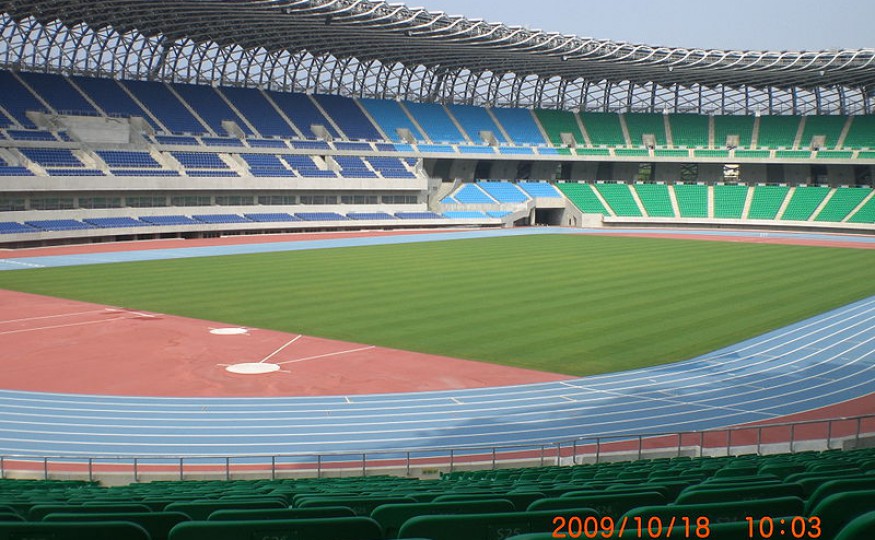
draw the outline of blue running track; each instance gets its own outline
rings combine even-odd
[[[322,397],[254,398],[163,398],[69,395],[0,390],[0,456],[202,456],[307,454],[551,443],[592,435],[663,433],[714,428],[770,419],[829,405],[875,393],[875,296],[689,361],[631,371],[558,382],[518,386],[405,394]],[[31,259],[22,262],[44,265],[84,264],[157,256],[156,250],[135,252]],[[194,256],[219,249],[237,253],[280,249],[280,243],[185,250],[176,256]],[[423,235],[357,240],[356,244],[423,241]],[[302,245],[331,244],[339,241],[284,243],[285,249],[308,249]],[[464,233],[434,233],[431,240],[458,238]],[[562,231],[555,229],[535,229],[543,235]],[[488,235],[513,231],[489,231]]]

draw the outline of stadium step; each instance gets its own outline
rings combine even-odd
[[[578,113],[574,113],[574,117],[576,121],[582,135],[585,143],[587,147],[593,147],[592,141],[582,120]]]
[[[870,202],[875,196],[875,190],[874,190],[865,198],[850,212],[848,214],[841,222],[844,223],[849,221],[853,216]]]
[[[838,150],[843,148],[845,141],[850,130],[855,117],[853,115],[849,115],[846,120],[839,137],[834,148],[834,149]]]
[[[774,219],[777,220],[781,220],[795,193],[796,189],[795,187],[791,187],[785,197]]]
[[[836,188],[832,188],[826,196],[816,208],[807,221],[814,221],[821,212],[825,208],[836,192]]]

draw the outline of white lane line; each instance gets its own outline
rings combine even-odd
[[[374,346],[367,346],[365,347],[337,352],[318,355],[291,360],[282,362],[278,362],[277,365],[283,365],[292,363],[296,363],[305,361],[329,357],[358,352],[377,348]]]
[[[127,317],[117,317],[96,321],[92,321],[76,323],[72,323],[63,325],[58,325],[25,329],[16,330],[10,331],[0,332],[0,336],[30,332],[63,328],[105,323],[118,320],[132,320]]]
[[[40,264],[30,263],[15,260],[7,259],[0,259],[0,264],[18,265],[33,268],[43,268],[46,266]]]
[[[75,316],[98,313],[105,313],[109,311],[106,307],[105,309],[85,311],[61,314],[31,317],[6,320],[0,320],[0,324],[6,324],[31,321]]]
[[[464,403],[456,398],[455,397],[451,397],[450,400],[454,403],[458,405],[464,405]]]
[[[303,337],[303,335],[299,335],[294,338],[290,340],[280,347],[262,359],[257,363],[263,363],[265,362],[279,353],[283,350]]]

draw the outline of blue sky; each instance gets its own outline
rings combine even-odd
[[[408,0],[406,4],[453,14],[574,35],[656,45],[726,49],[771,50],[819,50],[837,48],[875,48],[875,1],[867,0],[556,0],[420,0],[417,4]]]

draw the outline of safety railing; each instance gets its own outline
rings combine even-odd
[[[55,476],[88,478],[93,481],[98,475],[125,474],[137,481],[146,476],[184,479],[188,477],[246,475],[275,478],[282,476],[367,475],[376,471],[410,475],[416,472],[456,471],[460,468],[494,469],[503,466],[567,465],[589,463],[687,455],[691,457],[729,455],[740,453],[768,454],[833,449],[839,443],[857,447],[864,436],[875,436],[875,413],[857,416],[750,425],[704,430],[634,434],[597,434],[548,443],[455,447],[405,448],[401,449],[279,454],[156,456],[56,456],[0,455],[0,479],[14,472],[48,479]]]

